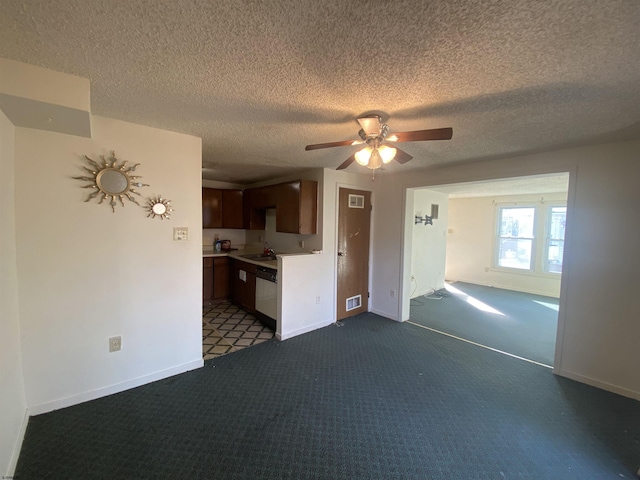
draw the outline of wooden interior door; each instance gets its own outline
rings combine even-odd
[[[337,321],[360,313],[368,311],[369,246],[370,236],[371,192],[340,188],[339,193],[338,234],[337,269]]]

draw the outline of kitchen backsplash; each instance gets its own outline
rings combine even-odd
[[[230,240],[232,249],[246,244],[246,234],[245,230],[229,229],[203,229],[202,240],[203,246],[213,246],[215,239],[215,235],[218,234],[220,240]]]
[[[203,246],[212,246],[217,233],[221,240],[230,240],[232,249],[246,245],[248,246],[261,248],[266,241],[276,252],[293,253],[308,252],[312,249],[322,249],[321,240],[321,235],[300,235],[276,232],[276,218],[275,209],[268,209],[266,212],[266,230],[262,231],[258,230],[214,229],[203,229]],[[299,245],[301,241],[304,242],[304,246]]]

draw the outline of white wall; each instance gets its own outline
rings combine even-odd
[[[278,337],[283,340],[336,322],[337,229],[338,191],[340,187],[370,190],[373,188],[370,175],[325,169],[314,171],[315,178],[306,178],[319,180],[319,198],[318,215],[320,220],[318,236],[291,236],[294,237],[314,237],[304,247],[322,250],[322,254],[296,255],[281,257],[279,267],[279,288],[280,295]]]
[[[448,195],[426,189],[415,189],[413,197],[413,216],[410,215],[411,219],[412,240],[410,250],[411,254],[412,298],[438,290],[444,287],[447,246],[448,202]],[[438,219],[432,219],[433,225],[415,224],[415,216],[431,216],[431,204],[439,206]]]
[[[571,173],[570,179],[564,265],[561,291],[557,348],[554,371],[561,375],[632,397],[640,399],[640,376],[637,372],[640,364],[640,322],[640,298],[637,294],[638,277],[640,225],[637,221],[640,196],[637,180],[640,176],[640,141],[633,141],[562,150],[532,155],[415,171],[387,177],[384,189],[376,189],[376,196],[383,199],[383,208],[374,209],[375,224],[373,293],[372,300],[375,309],[406,320],[409,314],[410,264],[399,251],[404,242],[401,225],[406,208],[404,201],[406,188],[439,185],[567,171]],[[395,304],[388,296],[389,284],[402,284],[403,302]]]
[[[201,142],[198,138],[94,116],[92,139],[16,127],[15,138],[15,204],[19,301],[26,400],[31,414],[47,411],[119,391],[202,365],[200,308],[202,283],[201,238]],[[136,171],[149,186],[140,188],[142,204],[148,197],[159,195],[171,200],[175,209],[169,221],[149,218],[141,207],[129,202],[114,213],[106,204],[98,205],[96,201],[84,202],[89,190],[80,187],[87,182],[71,179],[76,175],[82,175],[83,154],[95,158],[112,150],[122,160],[141,164]],[[188,226],[191,238],[185,242],[174,242],[171,235],[173,226]],[[122,351],[108,353],[108,337],[122,335]]]
[[[516,195],[491,197],[455,198],[449,200],[449,231],[447,243],[446,280],[461,281],[559,298],[560,290],[560,275],[537,272],[535,273],[511,271],[494,267],[493,261],[496,233],[496,213],[498,204],[523,205],[536,205],[542,207],[548,203],[565,203],[568,194],[564,193],[546,193],[542,195]],[[536,243],[535,262],[540,263],[544,254],[544,243],[540,237]]]
[[[7,477],[12,477],[26,426],[26,403],[23,374],[18,296],[18,282],[17,278],[14,197],[14,127],[0,110],[0,294],[0,467],[0,472]]]

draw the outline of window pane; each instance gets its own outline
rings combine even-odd
[[[499,238],[499,251],[498,266],[505,267],[531,270],[531,263],[532,239]]]
[[[565,235],[566,213],[566,207],[551,207],[550,218],[550,223],[548,235],[552,239],[564,240]]]
[[[551,273],[561,273],[562,269],[566,218],[566,206],[555,206],[549,208],[549,218],[546,249],[547,252],[545,266],[545,271]]]
[[[531,207],[526,207],[524,208],[500,208],[500,229],[499,236],[504,237],[534,238],[534,222],[535,208]]]
[[[564,241],[558,240],[551,240],[549,241],[546,267],[546,271],[552,273],[562,273],[563,250],[564,246]]]

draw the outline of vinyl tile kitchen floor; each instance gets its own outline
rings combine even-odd
[[[256,318],[231,302],[223,302],[218,304],[203,307],[203,356],[204,360],[210,359],[270,340],[274,337],[274,331],[264,325]]]

